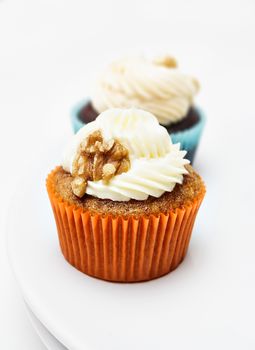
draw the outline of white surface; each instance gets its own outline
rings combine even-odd
[[[33,325],[35,329],[42,341],[44,343],[48,350],[66,350],[66,347],[65,347],[48,331],[40,321],[33,313],[27,305],[27,310],[30,320]]]
[[[254,40],[255,24],[254,20],[255,4],[253,0],[220,1],[138,1],[103,1],[25,0],[21,1],[3,0],[0,4],[0,155],[1,159],[0,244],[0,272],[1,276],[0,301],[0,348],[11,350],[37,350],[44,349],[29,323],[16,285],[13,280],[6,257],[4,218],[17,182],[35,157],[39,157],[46,145],[53,145],[55,136],[59,137],[71,131],[67,114],[70,105],[87,95],[91,79],[98,68],[106,59],[132,48],[167,48],[180,59],[182,66],[201,79],[202,90],[197,102],[208,112],[208,121],[196,163],[209,186],[204,208],[207,212],[203,225],[207,228],[199,232],[193,244],[199,245],[200,260],[198,265],[204,265],[204,271],[196,272],[196,263],[191,269],[194,285],[188,292],[194,296],[194,309],[199,302],[204,306],[205,314],[201,321],[201,314],[194,312],[193,319],[188,318],[187,322],[201,324],[201,339],[222,349],[227,347],[240,348],[254,349],[253,325],[254,321],[254,235],[255,229],[253,219],[254,175],[254,103],[255,59]],[[203,287],[218,277],[214,291],[199,299],[193,292],[197,284]],[[185,321],[190,309],[185,302],[180,309]],[[211,337],[203,329],[210,326],[219,332]],[[184,283],[179,286],[180,293],[184,293],[188,286]],[[39,132],[33,133],[34,127]]]

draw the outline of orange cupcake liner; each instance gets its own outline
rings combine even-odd
[[[61,250],[66,260],[77,269],[88,275],[109,281],[122,282],[134,282],[150,280],[164,275],[175,269],[183,260],[187,252],[194,223],[198,210],[205,194],[203,193],[190,204],[158,215],[141,216],[137,217],[133,216],[126,217],[122,216],[115,217],[110,215],[95,214],[77,207],[63,200],[61,196],[55,192],[53,179],[55,170],[48,177],[46,183],[48,193],[51,203],[55,218]]]

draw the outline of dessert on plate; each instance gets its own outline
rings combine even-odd
[[[205,194],[205,187],[201,178],[193,169],[185,158],[186,151],[180,150],[180,144],[173,144],[166,130],[151,113],[136,108],[126,109],[113,108],[103,112],[92,122],[85,125],[74,137],[66,151],[61,165],[56,167],[47,177],[46,185],[56,221],[61,250],[67,261],[79,270],[91,276],[110,281],[131,282],[150,280],[166,274],[177,267],[186,255],[196,215]]]
[[[194,106],[194,98],[199,90],[199,83],[195,78],[182,72],[177,66],[176,60],[170,56],[163,56],[152,59],[148,59],[144,57],[134,57],[121,59],[109,65],[96,81],[91,97],[77,105],[72,112],[72,122],[75,133],[85,124],[94,120],[102,112],[110,108],[128,108],[133,107],[142,109],[152,113],[156,116],[160,124],[166,127],[174,143],[180,142],[183,149],[187,150],[187,158],[192,162],[204,126],[205,118],[201,109]]]

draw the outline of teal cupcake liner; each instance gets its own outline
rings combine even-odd
[[[179,143],[181,144],[181,148],[187,151],[187,154],[185,158],[188,158],[191,162],[192,164],[203,130],[206,122],[206,118],[204,113],[201,109],[196,107],[196,110],[199,116],[199,120],[195,125],[190,128],[175,133],[171,133],[170,135],[173,143]]]
[[[83,107],[89,102],[89,99],[84,99],[76,104],[71,110],[71,122],[74,133],[77,133],[85,124],[79,117],[80,112]]]
[[[196,107],[196,111],[198,112],[199,117],[199,121],[195,125],[190,128],[170,134],[173,143],[181,143],[181,148],[187,151],[187,154],[185,158],[189,159],[192,163],[194,159],[195,154],[203,131],[206,119],[204,113],[201,109]],[[72,126],[74,133],[77,133],[85,124],[79,117],[80,112],[83,107],[89,102],[89,99],[85,99],[77,103],[71,111],[71,120]]]
[[[173,143],[181,143],[182,148],[186,150],[188,150],[194,148],[197,144],[200,139],[205,123],[206,118],[205,117],[204,113],[200,108],[196,108],[200,120],[195,125],[190,128],[170,134]]]

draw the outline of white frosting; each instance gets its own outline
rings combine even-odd
[[[149,60],[142,57],[122,59],[110,65],[101,76],[97,82],[91,97],[94,108],[100,113],[110,108],[116,107],[119,108],[127,108],[134,107],[143,109],[148,111],[155,115],[161,124],[166,125],[177,122],[185,117],[193,102],[193,99],[199,89],[198,81],[194,78],[180,72],[174,65],[168,65],[169,61],[175,62],[171,57],[166,57]]]
[[[108,199],[115,201],[127,201],[131,199],[144,200],[148,198],[148,196],[159,197],[165,192],[171,192],[177,183],[182,183],[184,174],[188,173],[184,165],[190,162],[184,158],[186,151],[180,151],[180,144],[172,144],[171,140],[165,128],[160,126],[156,118],[151,114],[142,110],[136,109],[129,109],[125,110],[117,109],[111,109],[104,112],[93,122],[86,125],[76,134],[63,159],[62,165],[65,170],[72,173],[72,165],[80,146],[81,142],[92,132],[96,130],[100,130],[105,140],[113,138],[118,139],[122,144],[126,146],[129,152],[130,162],[131,166],[127,172],[114,176],[109,182],[99,181],[88,181],[86,193],[99,198]]]

